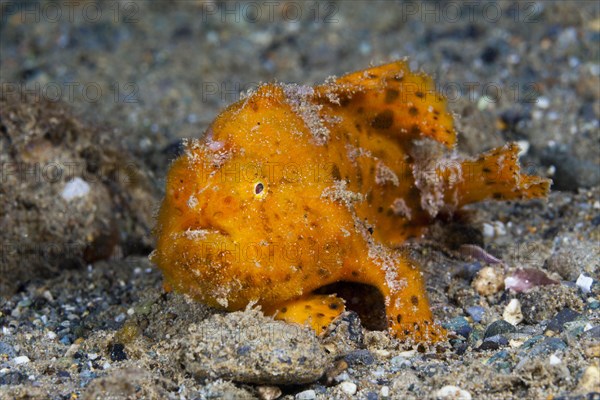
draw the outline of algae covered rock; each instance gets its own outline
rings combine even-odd
[[[0,99],[0,210],[0,223],[2,227],[0,234],[0,296],[7,296],[32,279],[49,277],[65,268],[76,268],[101,259],[148,252],[152,245],[149,232],[156,193],[147,170],[142,163],[118,143],[116,132],[106,127],[89,126],[71,114],[62,103],[47,101],[30,101],[25,98],[4,97]]]

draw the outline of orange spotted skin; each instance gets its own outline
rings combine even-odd
[[[211,306],[237,311],[255,302],[267,313],[291,322],[308,323],[319,333],[345,308],[343,302],[334,296],[316,295],[312,292],[328,284],[344,281],[374,285],[384,296],[390,333],[399,338],[432,343],[444,339],[444,330],[434,323],[419,269],[397,249],[407,238],[421,235],[438,213],[449,213],[466,204],[487,199],[526,199],[546,196],[550,181],[518,172],[517,145],[511,144],[466,161],[442,151],[425,157],[416,151],[417,141],[452,149],[456,141],[456,133],[444,99],[434,91],[433,80],[424,74],[411,73],[405,62],[399,61],[346,75],[316,87],[275,84],[262,85],[252,94],[227,108],[211,125],[203,139],[188,141],[185,153],[173,163],[168,174],[165,195],[155,229],[157,247],[151,258],[161,269],[169,286]]]

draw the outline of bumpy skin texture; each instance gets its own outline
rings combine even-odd
[[[434,324],[419,269],[397,249],[409,237],[420,236],[438,213],[448,213],[468,203],[489,199],[526,199],[546,196],[550,181],[520,174],[517,159],[518,148],[514,143],[491,151],[471,161],[439,152],[424,156],[414,143],[428,138],[451,150],[457,140],[452,118],[429,76],[411,73],[405,62],[399,61],[346,75],[316,87],[268,84],[226,109],[212,124],[203,139],[188,141],[184,154],[173,163],[168,175],[165,199],[160,210],[156,229],[157,247],[151,259],[163,270],[166,282],[176,290],[215,307],[238,311],[253,301],[277,318],[311,325],[318,333],[345,308],[343,302],[334,296],[314,295],[315,290],[340,280],[374,285],[384,296],[390,333],[401,339],[434,342],[444,337],[444,330]]]

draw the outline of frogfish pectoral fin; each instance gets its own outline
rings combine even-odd
[[[302,325],[308,325],[315,330],[318,335],[324,331],[331,322],[345,310],[344,301],[335,295],[326,295],[313,294],[297,299],[291,300],[272,308],[268,307],[264,307],[264,313],[267,315],[273,315],[275,319],[281,320]]]
[[[474,160],[465,160],[461,162],[462,177],[458,180],[455,190],[456,196],[449,191],[445,194],[456,198],[458,207],[488,199],[503,200],[523,200],[537,198],[543,198],[547,196],[552,182],[548,179],[537,176],[522,173],[518,160],[519,146],[513,142],[502,147],[493,149],[481,155]]]

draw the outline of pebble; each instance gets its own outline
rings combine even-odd
[[[586,368],[576,388],[575,392],[581,394],[585,394],[595,392],[600,392],[600,369],[596,365],[591,365]]]
[[[501,335],[496,335],[484,339],[482,343],[477,349],[478,351],[493,350],[497,350],[501,347],[509,345],[508,339]]]
[[[341,383],[340,382],[339,386],[341,390],[345,393],[349,395],[354,395],[357,391],[357,385],[354,383],[349,381],[345,381]]]
[[[0,355],[4,354],[6,355],[10,358],[12,358],[16,356],[16,353],[13,347],[7,343],[5,342],[0,341]]]
[[[486,296],[492,295],[503,289],[504,285],[504,274],[499,268],[489,267],[483,267],[479,272],[473,281],[472,285],[479,295]]]
[[[316,399],[316,392],[313,390],[305,390],[305,391],[298,393],[295,396],[295,400],[311,400]]]
[[[559,338],[549,337],[532,347],[529,352],[529,356],[533,356],[545,354],[549,354],[567,348],[567,344]]]
[[[364,349],[360,350],[357,350],[350,353],[345,356],[346,362],[351,366],[358,364],[367,365],[371,365],[375,360],[374,356],[369,350]]]
[[[581,276],[583,271],[592,271],[597,268],[595,262],[600,256],[600,251],[596,243],[585,239],[581,240],[575,237],[566,235],[555,239],[555,241],[560,247],[545,261],[545,267],[550,271],[558,273],[564,279],[570,281],[576,281]]]
[[[7,385],[17,385],[21,384],[26,380],[26,376],[17,371],[10,371],[6,373],[1,375],[0,376],[0,386]]]
[[[502,316],[504,320],[512,325],[517,325],[523,321],[523,315],[521,309],[521,305],[519,299],[513,298],[507,305],[505,308]]]
[[[470,400],[473,398],[469,392],[462,389],[456,386],[448,385],[438,390],[434,395],[438,398],[452,400]]]
[[[585,274],[580,274],[576,282],[577,287],[579,287],[583,293],[590,293],[591,291],[591,287],[593,283],[593,278],[583,275]]]
[[[196,324],[191,324],[186,335],[179,337],[181,351],[178,356],[185,369],[198,379],[213,378],[229,379],[240,382],[268,385],[295,384],[313,382],[320,378],[331,364],[328,356],[312,330],[280,321],[274,321],[256,310],[243,311],[213,316]]]
[[[559,365],[562,361],[561,359],[554,354],[552,354],[549,359],[549,364],[552,366]]]
[[[453,331],[467,339],[473,330],[466,318],[460,316],[452,319],[445,323],[441,325],[448,330]]]
[[[506,289],[515,292],[526,292],[535,287],[541,286],[558,284],[558,282],[549,278],[544,271],[534,268],[521,268],[514,271],[508,276],[505,278],[504,283]]]
[[[600,339],[600,325],[599,325],[586,330],[585,330],[581,337],[582,340],[598,340],[599,337]]]
[[[508,322],[504,320],[497,320],[490,324],[487,328],[484,335],[484,339],[485,339],[499,335],[510,333],[516,333],[516,327]]]
[[[125,352],[125,348],[123,344],[119,343],[114,343],[116,344],[112,344],[109,348],[110,357],[112,361],[122,361],[127,359],[127,355]]]
[[[577,318],[581,316],[581,314],[572,310],[569,308],[565,308],[555,315],[552,319],[548,324],[546,331],[551,331],[559,333],[563,331],[566,323],[574,321]]]
[[[373,392],[367,392],[366,395],[366,400],[378,400],[378,396],[377,393]]]
[[[30,359],[26,356],[19,356],[14,358],[13,357],[12,361],[15,365],[19,365],[26,364],[30,362]]]
[[[69,201],[78,198],[87,196],[90,191],[90,185],[85,181],[78,177],[76,177],[71,180],[67,182],[61,194],[64,200]]]
[[[502,360],[503,360],[509,357],[509,353],[505,350],[502,350],[495,354],[486,361],[486,364],[492,364],[497,361]]]
[[[466,309],[466,311],[473,320],[473,321],[477,322],[481,322],[485,313],[485,309],[483,307],[479,306],[471,306]]]
[[[380,390],[380,395],[385,398],[389,397],[390,391],[389,387],[387,386],[382,386]]]
[[[274,400],[278,398],[282,395],[282,392],[280,388],[276,386],[258,386],[257,391],[261,400]]]
[[[395,356],[390,360],[391,366],[397,368],[397,369],[406,367],[409,368],[413,365],[412,364],[411,362],[405,358],[400,356]]]

